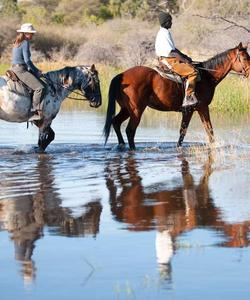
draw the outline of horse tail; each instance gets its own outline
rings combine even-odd
[[[113,78],[110,84],[108,96],[108,106],[107,110],[105,126],[104,125],[103,133],[105,137],[105,145],[106,145],[110,132],[113,118],[115,115],[116,103],[118,88],[120,84],[121,80],[121,74],[119,74]]]

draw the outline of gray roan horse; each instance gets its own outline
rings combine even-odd
[[[60,70],[52,71],[45,74],[44,75],[48,83],[47,91],[43,103],[43,119],[38,121],[33,122],[39,129],[38,148],[35,149],[39,152],[43,152],[50,143],[54,140],[55,134],[51,127],[51,123],[59,111],[62,102],[73,90],[80,90],[86,99],[90,101],[90,106],[96,108],[100,106],[102,101],[98,73],[93,64],[91,67],[86,66],[66,67]],[[29,113],[31,105],[31,100],[28,95],[24,96],[10,91],[7,81],[7,77],[0,77],[0,119],[10,122],[27,122],[29,117]]]

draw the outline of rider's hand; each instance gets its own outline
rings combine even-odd
[[[39,70],[37,73],[38,78],[42,77],[43,75],[43,73]]]

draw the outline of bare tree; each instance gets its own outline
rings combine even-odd
[[[193,16],[202,18],[206,19],[215,20],[220,20],[222,21],[230,24],[231,25],[223,29],[226,30],[227,30],[233,27],[241,28],[242,29],[248,32],[249,33],[250,33],[250,29],[249,29],[246,27],[237,23],[234,21],[229,20],[221,16],[214,16],[210,17],[199,15],[195,14],[197,15],[193,15]]]

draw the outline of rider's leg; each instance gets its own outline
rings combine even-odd
[[[40,104],[43,98],[45,90],[45,87],[41,81],[31,73],[24,67],[20,66],[21,67],[16,67],[12,68],[13,70],[17,75],[20,80],[32,90],[33,90],[33,96],[31,110],[33,112],[37,112],[38,116],[37,115],[36,120],[40,118],[42,118],[42,112],[41,114]]]
[[[186,82],[185,91],[185,97],[183,103],[183,107],[196,105],[198,101],[195,96],[195,89],[198,73],[197,71],[191,64],[185,63],[181,61],[177,58],[171,58],[165,58],[161,59],[161,62],[165,64],[174,72],[178,74],[182,77],[186,77],[187,78]]]

